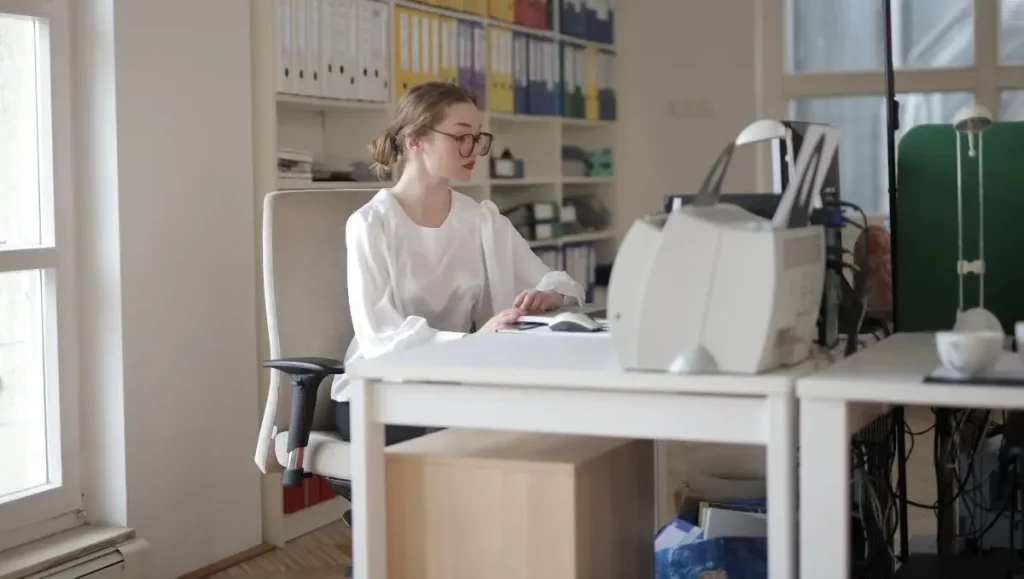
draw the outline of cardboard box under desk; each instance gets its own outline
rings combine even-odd
[[[389,579],[530,579],[619,579],[627,577],[653,577],[654,480],[653,445],[651,441],[458,430],[445,430],[389,448],[387,456],[387,550]]]

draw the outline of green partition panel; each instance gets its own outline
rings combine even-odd
[[[898,151],[898,193],[895,229],[897,247],[893,265],[898,278],[895,299],[896,323],[899,331],[935,331],[953,327],[958,303],[958,276],[956,134],[950,125],[922,125],[909,130],[900,141]],[[1024,321],[1024,122],[994,123],[984,134],[985,251],[986,255],[985,306],[999,318],[1008,333],[1012,333],[1014,322]],[[967,136],[960,136],[962,149],[964,260],[977,260],[979,253],[978,156],[969,158]],[[979,305],[979,277],[968,273],[964,283],[965,310]]]

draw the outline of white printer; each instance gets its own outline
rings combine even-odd
[[[609,330],[620,365],[629,370],[687,373],[757,373],[806,360],[814,343],[825,274],[825,243],[823,227],[810,225],[812,206],[835,155],[839,130],[822,124],[809,127],[774,218],[768,221],[732,204],[719,193],[735,147],[776,139],[790,139],[788,127],[776,120],[760,120],[746,127],[719,157],[693,203],[664,215],[643,218],[634,223],[621,244],[610,277],[607,306]]]

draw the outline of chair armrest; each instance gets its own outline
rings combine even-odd
[[[332,375],[345,373],[344,363],[336,359],[317,357],[291,357],[263,361],[263,366],[267,368],[276,369],[291,375],[300,374],[313,374]]]
[[[344,362],[335,359],[316,357],[291,357],[264,361],[263,366],[283,372],[289,376],[292,388],[290,415],[287,446],[288,455],[281,483],[287,487],[301,486],[305,477],[310,475],[305,472],[304,453],[309,441],[317,398],[317,393],[324,379],[329,375],[344,374]]]

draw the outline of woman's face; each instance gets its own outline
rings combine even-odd
[[[454,182],[466,181],[470,178],[473,170],[481,155],[485,155],[489,152],[491,136],[485,133],[481,134],[482,115],[475,105],[468,103],[461,103],[450,107],[444,120],[436,126],[420,141],[421,158],[426,168],[431,175]]]

